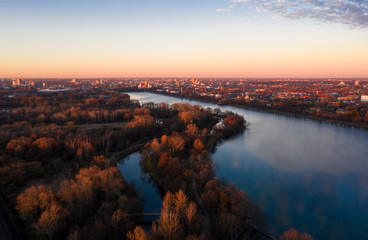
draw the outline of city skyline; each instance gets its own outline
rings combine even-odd
[[[363,78],[368,77],[367,61],[368,57],[368,4],[358,0],[322,1],[311,0],[259,1],[255,0],[151,1],[75,1],[51,2],[43,0],[31,1],[16,1],[5,0],[0,3],[0,28],[2,32],[0,48],[2,55],[0,62],[0,77],[22,77],[26,78],[41,77],[63,78],[110,77],[237,77],[250,78],[254,77],[273,78]]]

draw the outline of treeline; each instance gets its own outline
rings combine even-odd
[[[184,91],[184,93],[180,95],[171,93],[159,92],[159,94],[163,94],[171,96],[184,97],[190,99],[194,99],[201,101],[216,103],[220,101],[231,105],[243,107],[259,111],[263,111],[292,116],[303,117],[307,117],[312,119],[321,120],[333,123],[344,124],[366,128],[368,127],[368,107],[364,104],[352,107],[350,103],[340,102],[334,102],[333,104],[327,103],[319,103],[308,102],[298,99],[279,99],[270,101],[261,99],[256,99],[252,101],[241,99],[222,99],[220,100],[214,97],[206,96],[202,96]],[[341,113],[335,111],[341,109],[346,111],[339,112]],[[152,92],[156,92],[153,88]]]

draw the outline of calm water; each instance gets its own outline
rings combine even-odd
[[[135,185],[137,194],[139,198],[143,200],[144,206],[143,212],[148,213],[161,213],[161,199],[159,194],[154,184],[155,183],[150,183],[145,180],[145,174],[141,170],[139,163],[140,159],[140,153],[134,153],[129,156],[121,160],[118,164],[120,171],[129,183],[133,181]]]
[[[186,100],[149,93],[129,93],[133,99],[145,102],[166,103],[187,102],[213,108],[218,108],[235,112],[244,116],[247,121],[251,123],[249,129],[235,138],[219,146],[213,158],[218,167],[216,176],[227,180],[246,192],[256,204],[258,204],[266,215],[269,233],[275,236],[281,235],[286,229],[295,228],[302,232],[308,232],[316,239],[368,239],[368,131],[309,120],[300,119],[225,106]],[[136,177],[129,178],[128,174],[140,174],[138,155],[133,155],[121,168],[128,181],[135,180],[137,187]],[[141,184],[145,195],[148,199],[145,204],[161,205],[157,192],[150,185]],[[127,167],[127,163],[135,163],[135,167]]]

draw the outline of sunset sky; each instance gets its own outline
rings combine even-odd
[[[187,0],[54,0],[0,0],[0,77],[179,77],[353,77],[368,77],[368,3],[364,0]]]

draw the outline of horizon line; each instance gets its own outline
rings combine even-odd
[[[179,76],[175,77],[0,77],[0,79],[4,80],[5,79],[13,79],[17,78],[26,79],[134,79],[132,78],[139,79],[152,79],[161,78],[165,79],[176,78],[181,79],[185,78],[186,79],[190,78],[201,79],[329,79],[333,80],[342,79],[361,79],[368,80],[368,77],[187,77],[183,76],[177,77]]]

